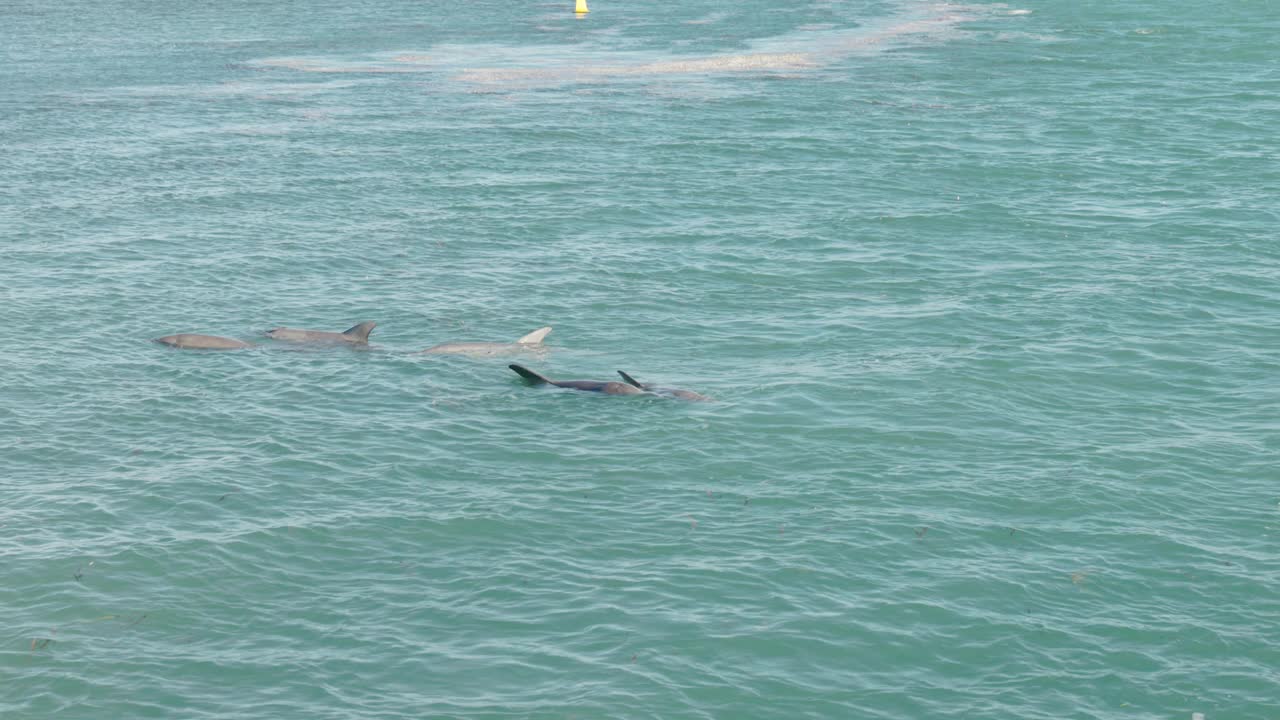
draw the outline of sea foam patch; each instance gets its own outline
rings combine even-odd
[[[595,80],[631,76],[686,74],[696,75],[768,70],[791,70],[815,67],[816,63],[806,53],[761,53],[751,54],[694,57],[635,64],[599,65],[575,67],[535,68],[489,68],[464,70],[454,78],[466,82],[496,83],[542,81],[571,82],[581,80]]]
[[[256,66],[314,73],[388,74],[437,73],[450,80],[470,84],[516,88],[605,81],[615,79],[673,75],[704,76],[750,72],[803,71],[831,65],[851,56],[910,39],[942,41],[960,24],[986,17],[1017,15],[1006,4],[974,5],[930,3],[909,5],[901,13],[863,26],[842,29],[829,24],[807,24],[781,35],[750,42],[746,52],[687,56],[602,48],[597,45],[579,46],[550,45],[444,44],[425,50],[402,50],[354,58],[310,57],[269,58],[255,61]]]

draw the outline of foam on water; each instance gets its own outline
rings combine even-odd
[[[401,51],[364,59],[328,58],[270,58],[254,61],[259,67],[275,67],[317,73],[359,73],[363,74],[437,72],[464,83],[521,86],[605,81],[609,79],[667,75],[707,75],[725,73],[802,70],[825,66],[854,54],[914,37],[945,41],[948,32],[961,24],[1009,12],[1006,5],[941,5],[931,4],[906,5],[897,16],[875,21],[867,27],[838,28],[830,23],[803,25],[783,35],[749,42],[758,52],[655,58],[649,53],[604,50],[597,46],[441,46],[422,51]],[[722,21],[723,14],[684,22],[692,25]],[[459,64],[482,64],[486,66],[458,68]]]

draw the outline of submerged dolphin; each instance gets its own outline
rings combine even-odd
[[[217,336],[197,334],[177,334],[153,339],[154,341],[171,347],[185,349],[198,349],[221,350],[240,349],[254,347],[253,344],[236,339]]]
[[[294,329],[285,327],[280,327],[269,331],[264,334],[273,339],[294,342],[345,343],[356,344],[367,344],[369,335],[376,326],[377,322],[363,322],[341,333],[324,331]]]
[[[676,388],[662,387],[658,387],[648,383],[641,383],[625,372],[619,369],[618,374],[630,385],[649,392],[681,399],[693,401],[711,401],[711,398],[695,392]]]
[[[548,326],[531,332],[512,343],[482,342],[449,342],[441,344],[419,352],[430,354],[458,354],[474,356],[490,356],[512,354],[522,352],[544,350],[542,340],[551,332],[552,328]]]
[[[599,392],[612,395],[631,395],[646,394],[644,390],[625,383],[606,381],[575,380],[571,381],[555,381],[517,364],[511,364],[507,366],[520,375],[532,385],[550,384],[559,387],[586,391]]]

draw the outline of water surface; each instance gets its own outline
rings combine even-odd
[[[0,240],[9,331],[0,342],[0,569],[0,714],[6,717],[591,718],[1235,718],[1280,717],[1280,559],[1279,291],[1276,15],[1267,4],[800,2],[615,3],[596,0],[580,20],[566,3],[150,3],[16,0],[0,7]],[[498,360],[411,354],[447,340],[509,341],[550,324],[549,353],[522,361],[557,378],[614,379],[615,370],[715,397],[705,404],[528,388]],[[279,325],[340,331],[366,319],[380,322],[368,350],[274,344],[260,334]],[[147,340],[183,331],[264,341],[252,351],[175,352]]]

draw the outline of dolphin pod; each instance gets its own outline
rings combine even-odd
[[[708,401],[712,399],[692,391],[640,382],[624,371],[617,371],[625,382],[586,380],[555,380],[518,364],[509,364],[509,368],[518,374],[531,385],[551,385],[557,387],[613,395],[644,395],[668,397],[694,401]],[[422,350],[418,354],[449,354],[484,357],[546,350],[542,342],[552,329],[549,325],[526,334],[512,343],[477,341],[450,341]],[[377,326],[376,322],[369,321],[360,323],[343,332],[337,332],[279,327],[264,333],[268,338],[288,342],[367,346],[370,333]],[[190,333],[181,333],[153,339],[155,342],[179,349],[230,350],[257,347],[253,343],[227,337]]]

